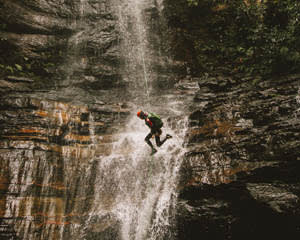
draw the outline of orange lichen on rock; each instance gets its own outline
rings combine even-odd
[[[61,122],[64,124],[66,124],[70,121],[71,117],[69,113],[62,111],[58,112],[60,113],[56,113],[55,117],[63,121]]]
[[[222,136],[230,135],[236,131],[241,129],[237,127],[236,127],[234,122],[232,121],[223,121],[223,122],[219,120],[215,120],[217,127],[216,135],[224,135]]]
[[[66,124],[71,121],[73,122],[77,122],[77,123],[81,122],[80,118],[80,114],[88,112],[88,111],[87,107],[79,106],[73,106],[65,103],[57,102],[47,102],[51,105],[44,106],[43,104],[40,104],[40,109],[36,111],[34,111],[34,114],[40,117],[45,118],[49,118],[50,121],[58,122],[60,124]]]
[[[224,4],[218,4],[217,6],[212,9],[212,10],[216,12],[224,10],[228,8],[228,5]]]
[[[33,181],[32,185],[35,185],[43,188],[46,187],[52,188],[58,190],[66,190],[66,188],[62,182],[51,183],[47,184],[42,184],[34,182]]]
[[[225,121],[215,120],[211,122],[208,122],[199,128],[193,129],[190,132],[191,135],[201,135],[201,134],[209,136],[230,136],[236,131],[240,129],[241,128],[236,127],[234,121]]]
[[[192,135],[202,135],[200,134],[209,135],[213,135],[214,131],[215,128],[217,127],[215,123],[213,122],[209,122],[199,128],[192,129],[189,133]]]
[[[44,118],[49,116],[49,112],[41,110],[37,111],[34,113],[39,116]]]
[[[21,129],[17,132],[22,133],[28,133],[32,134],[33,133],[44,134],[44,132],[40,129],[25,129],[23,128]]]
[[[86,142],[91,141],[91,136],[89,135],[79,135],[70,133],[66,135],[65,138],[67,140],[72,140],[82,142]]]
[[[9,185],[9,181],[7,177],[3,176],[2,177],[0,173],[0,190],[2,191],[6,191],[8,189]]]

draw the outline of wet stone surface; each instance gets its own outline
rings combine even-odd
[[[182,167],[182,181],[180,198],[180,203],[178,207],[178,239],[242,239],[289,238],[300,237],[300,199],[299,156],[300,142],[299,137],[300,121],[297,115],[299,104],[297,100],[300,83],[300,75],[294,75],[273,79],[236,79],[232,77],[216,76],[207,76],[199,79],[199,91],[195,96],[190,117],[189,149]]]
[[[24,97],[6,95],[1,97],[0,104],[0,161],[0,239],[66,239],[89,232],[88,240],[97,237],[117,236],[116,220],[104,218],[94,219],[95,226],[86,226],[87,222],[91,215],[91,209],[94,204],[95,197],[94,187],[98,163],[101,158],[110,153],[111,145],[114,140],[111,136],[116,130],[113,126],[125,120],[128,114],[128,109],[114,104],[104,106],[95,104],[88,105],[75,105],[71,103]],[[81,230],[76,230],[77,225],[85,226],[89,229]],[[100,231],[96,226],[102,226]]]
[[[97,239],[108,240],[120,238],[120,222],[108,213],[116,196],[117,186],[111,184],[112,177],[109,171],[105,173],[98,171],[100,161],[110,155],[116,138],[114,134],[124,127],[134,103],[147,104],[150,99],[132,94],[128,89],[129,83],[122,78],[127,70],[124,62],[126,57],[122,56],[122,45],[126,38],[120,39],[120,27],[117,22],[117,14],[112,8],[112,1],[105,0],[69,1],[52,0],[26,1],[16,0],[12,1],[0,0],[0,54],[7,57],[0,64],[6,67],[7,72],[0,75],[0,239]],[[236,76],[206,75],[200,78],[179,80],[186,72],[186,66],[179,62],[166,61],[154,51],[148,51],[149,70],[158,73],[152,88],[156,95],[150,101],[154,111],[161,109],[161,104],[167,105],[163,114],[174,134],[179,134],[183,127],[180,123],[186,114],[189,119],[189,127],[185,143],[188,149],[182,166],[175,228],[178,239],[298,239],[300,235],[299,173],[300,125],[300,75],[294,75],[269,79],[244,78]],[[157,8],[153,5],[142,14],[153,23],[148,25],[152,50],[160,48],[160,33]],[[96,194],[96,174],[107,177],[105,191]],[[130,153],[125,143],[120,153]],[[135,69],[142,69],[139,61]],[[144,78],[134,75],[139,80]],[[112,164],[111,171],[116,167]],[[99,207],[95,213],[95,206]]]

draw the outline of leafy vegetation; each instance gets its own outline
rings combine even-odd
[[[300,10],[300,4],[298,1],[290,0],[281,1],[275,0],[264,1],[256,0],[166,0],[166,5],[165,14],[170,32],[172,36],[169,43],[171,47],[169,51],[173,52],[176,59],[187,61],[192,68],[194,72],[209,71],[220,69],[230,73],[243,73],[249,75],[264,75],[284,74],[297,71],[300,65]]]
[[[56,72],[57,66],[62,62],[64,57],[61,48],[51,48],[38,52],[36,51],[35,55],[25,56],[19,50],[19,49],[4,37],[0,39],[0,77],[4,77],[8,75],[20,76],[34,78],[40,79],[38,78],[43,77],[49,77],[53,76]]]

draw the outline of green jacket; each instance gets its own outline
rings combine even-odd
[[[149,113],[148,116],[148,120],[149,118],[150,122],[146,120],[146,124],[151,128],[155,128],[160,129],[163,125],[163,123],[160,117],[161,116],[156,115],[158,114],[153,113]]]

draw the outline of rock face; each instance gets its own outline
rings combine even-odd
[[[291,238],[300,236],[299,213],[300,179],[298,173],[300,169],[299,154],[300,145],[299,136],[300,123],[299,118],[299,89],[300,75],[270,79],[237,78],[220,76],[206,76],[199,80],[199,90],[195,97],[192,106],[193,112],[190,116],[189,151],[184,162],[182,172],[184,186],[180,194],[180,203],[178,207],[178,239],[257,239],[285,237]]]
[[[71,79],[81,86],[88,88],[103,88],[112,87],[120,77],[118,68],[120,60],[118,45],[118,36],[116,28],[116,20],[114,16],[110,1],[105,0],[101,1],[58,1],[60,0],[46,1],[42,0],[36,1],[13,1],[1,0],[0,3],[0,48],[1,55],[7,57],[0,62],[2,73],[6,73],[29,76],[37,80],[44,77],[44,83],[48,81],[48,85],[58,84],[65,85],[70,83],[60,82],[66,78]],[[61,79],[57,81],[49,80],[54,78]]]
[[[110,1],[43,1],[12,1],[0,0],[0,51],[1,55],[0,62],[0,126],[0,239],[118,239],[118,221],[105,211],[110,207],[111,194],[103,197],[101,213],[93,214],[93,206],[98,205],[94,189],[98,162],[109,153],[114,139],[113,135],[129,114],[129,110],[119,99],[120,74],[119,65],[121,61],[119,52],[117,25]]]
[[[131,110],[126,85],[123,81],[124,59],[121,55],[117,15],[113,5],[118,1],[100,0],[73,1],[47,0],[0,0],[0,56],[0,77],[0,239],[120,239],[119,222],[109,213],[114,197],[114,190],[96,194],[96,174],[101,175],[98,162],[111,153],[111,147],[115,140],[115,134],[126,122]],[[159,109],[167,101],[165,116],[189,111],[189,129],[187,137],[187,152],[182,166],[176,220],[177,239],[260,239],[295,236],[300,237],[300,219],[299,202],[300,186],[299,170],[300,76],[291,76],[274,79],[261,79],[207,75],[198,79],[185,79],[182,83],[174,84],[189,68],[180,62],[166,61],[160,56],[161,38],[165,30],[155,20],[160,16],[154,3],[144,14],[150,23],[147,30],[156,33],[149,35],[151,61],[149,70],[157,73],[157,80],[152,87],[158,94],[151,99],[155,109]],[[169,119],[170,127],[184,117]],[[101,203],[98,197],[101,193]]]
[[[110,145],[113,140],[112,135],[115,130],[113,126],[128,114],[128,110],[117,106],[105,106],[97,104],[89,106],[77,106],[65,103],[21,97],[6,97],[1,99],[1,131],[0,135],[1,141],[0,157],[1,161],[0,176],[0,188],[1,192],[0,207],[1,226],[0,239],[26,239],[66,239],[92,236],[96,237],[107,236],[107,231],[114,232],[110,225],[117,223],[109,216],[105,216],[105,209],[103,209],[104,217],[95,216],[91,224],[85,227],[85,223],[90,217],[91,208],[96,200],[94,190],[98,161],[104,156],[110,153]],[[77,224],[81,225],[80,230],[73,229]]]

